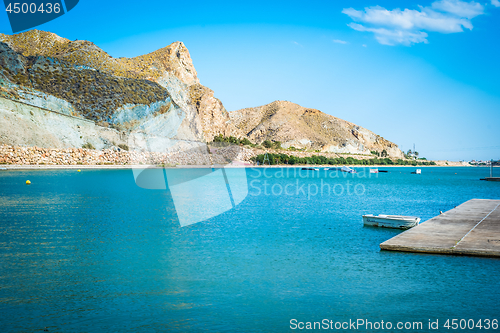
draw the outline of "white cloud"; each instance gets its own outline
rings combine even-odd
[[[295,41],[292,41],[292,43],[298,46],[303,47],[303,45]]]
[[[404,45],[410,45],[413,43],[428,43],[426,38],[428,35],[424,32],[418,32],[414,33],[409,31],[400,29],[400,30],[381,28],[367,28],[359,24],[353,23],[348,25],[355,30],[360,31],[374,32],[375,37],[380,44],[389,45],[403,44]]]
[[[409,9],[400,9],[388,10],[380,6],[368,7],[363,10],[356,10],[352,8],[346,8],[341,12],[352,18],[356,23],[349,24],[350,27],[358,31],[374,32],[376,38],[381,44],[390,45],[402,44],[409,45],[416,43],[427,43],[428,34],[423,31],[445,33],[450,33],[463,32],[464,28],[470,30],[474,29],[470,20],[476,16],[484,14],[484,6],[473,1],[469,2],[458,0],[440,0],[432,3],[430,7],[425,7],[419,6],[419,10]]]
[[[491,0],[491,4],[496,7],[500,7],[500,1],[498,0]]]
[[[443,0],[432,3],[431,8],[443,12],[453,14],[459,17],[463,17],[469,19],[471,19],[479,15],[484,14],[484,7],[480,3],[476,3],[473,1],[469,3],[467,2],[452,0]]]
[[[334,39],[336,40],[331,40],[335,43],[344,44],[348,44],[348,42],[342,40]]]

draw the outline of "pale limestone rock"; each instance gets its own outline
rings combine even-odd
[[[230,112],[230,117],[234,125],[238,128],[254,142],[261,143],[266,140],[280,141],[285,148],[291,147],[318,150],[325,152],[357,154],[364,154],[369,155],[371,151],[387,151],[390,157],[397,158],[403,158],[403,154],[395,144],[366,129],[346,121],[326,114],[318,110],[305,108],[293,103],[285,101],[277,101],[260,107],[248,108]]]
[[[259,143],[267,139],[282,142],[282,146],[313,149],[325,152],[369,154],[370,150],[387,151],[391,157],[403,158],[403,154],[396,145],[359,126],[312,109],[308,109],[289,102],[279,101],[260,107],[245,109],[228,113],[220,100],[214,97],[214,92],[200,84],[188,50],[182,42],[175,42],[166,47],[138,57],[115,59],[89,41],[71,41],[48,32],[33,30],[14,35],[0,35],[0,63],[0,96],[70,115],[100,120],[99,124],[105,125],[110,124],[126,133],[98,126],[92,123],[26,106],[12,105],[10,101],[0,99],[0,113],[6,115],[1,119],[0,142],[59,147],[79,147],[89,142],[97,148],[111,147],[128,142],[132,149],[145,149],[135,140],[141,136],[145,136],[150,148],[157,151],[191,149],[204,142],[211,142],[216,135],[242,137],[247,136],[250,140]],[[89,88],[93,94],[91,99],[85,97],[87,102],[100,101],[94,109],[81,101],[74,84]],[[27,72],[52,80],[48,87],[38,83],[37,88],[51,92],[31,90],[32,78]],[[72,91],[55,91],[49,89],[65,86]],[[108,86],[102,87],[96,84],[98,80],[107,82]],[[133,91],[137,87],[143,90]]]

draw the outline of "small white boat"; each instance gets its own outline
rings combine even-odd
[[[418,225],[421,219],[418,217],[411,216],[391,215],[385,215],[379,214],[377,217],[371,214],[363,215],[363,221],[364,225],[383,227],[390,228],[404,229],[408,229]]]
[[[377,169],[370,169],[370,173],[379,173],[379,170]]]
[[[411,173],[413,174],[421,174],[421,169],[417,169],[413,172]]]
[[[342,168],[340,170],[343,172],[351,173],[355,173],[357,172],[353,169],[346,166],[342,166]]]

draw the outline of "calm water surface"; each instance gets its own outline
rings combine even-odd
[[[453,331],[442,327],[446,319],[500,319],[500,260],[496,259],[387,252],[379,250],[379,244],[401,232],[396,230],[363,227],[361,215],[367,213],[399,214],[420,216],[424,221],[473,198],[500,199],[500,183],[478,181],[489,174],[487,168],[422,168],[422,175],[410,175],[411,168],[388,168],[389,173],[370,177],[333,178],[324,172],[307,175],[307,171],[272,169],[247,169],[249,196],[233,209],[201,223],[180,227],[169,190],[144,190],[136,186],[131,170],[0,171],[0,327],[7,332],[37,332],[46,328],[51,332],[138,332],[161,331],[271,332],[290,331],[290,319],[305,322],[327,319],[340,322],[361,319],[377,322],[422,322],[426,333],[429,320],[439,320],[440,331]],[[320,185],[322,181],[336,187],[334,192],[312,195],[306,188]],[[380,330],[380,332],[412,332],[416,330]],[[274,195],[287,186],[288,194]],[[304,190],[296,190],[297,180]],[[24,184],[27,179],[32,180],[30,187]],[[486,331],[476,328],[468,331]]]

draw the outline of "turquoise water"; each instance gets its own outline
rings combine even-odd
[[[486,168],[429,168],[422,168],[422,175],[410,175],[411,168],[386,168],[391,172],[375,176],[320,173],[295,169],[249,169],[247,174],[248,196],[235,208],[201,223],[180,227],[170,191],[146,190],[136,186],[131,170],[1,171],[0,176],[0,326],[7,332],[36,332],[46,328],[51,332],[143,332],[158,331],[273,332],[290,331],[292,318],[300,322],[328,321],[339,322],[362,319],[374,322],[423,322],[423,330],[373,329],[360,326],[359,331],[400,332],[428,332],[428,322],[438,320],[440,331],[456,331],[443,328],[446,319],[500,320],[500,259],[402,253],[379,251],[379,244],[401,232],[396,230],[363,227],[361,215],[367,213],[417,215],[424,221],[473,198],[500,199],[500,183],[479,181],[489,173]],[[312,195],[319,184],[328,184],[337,191]],[[493,331],[476,328],[464,331]],[[25,186],[27,178],[33,183]]]

